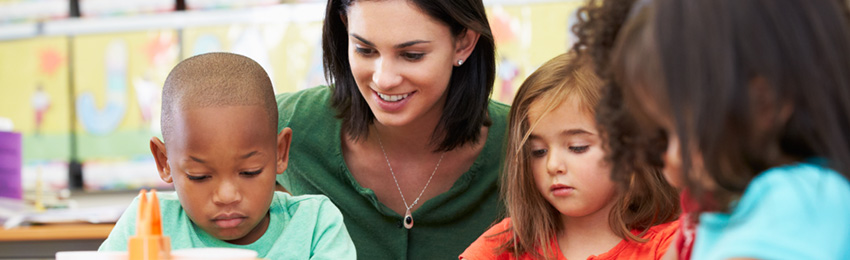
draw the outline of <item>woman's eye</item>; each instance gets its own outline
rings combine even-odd
[[[370,48],[355,47],[355,52],[364,56],[369,56],[375,54],[375,50]]]
[[[422,59],[422,56],[423,58],[425,54],[423,53],[408,53],[410,52],[402,54],[402,56],[406,59],[412,61],[416,61]]]
[[[586,152],[589,148],[589,145],[584,145],[586,146],[570,146],[569,148],[572,152],[577,153],[582,153]]]
[[[250,171],[240,172],[240,174],[248,176],[254,176],[259,175],[262,171],[262,169],[254,171]]]
[[[531,151],[531,154],[532,156],[537,158],[545,156],[548,151],[548,149],[535,149]]]

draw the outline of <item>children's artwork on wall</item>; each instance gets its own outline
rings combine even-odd
[[[171,68],[176,65],[179,51],[176,30],[157,30],[139,32],[77,36],[72,38],[74,97],[77,118],[76,153],[82,164],[83,184],[86,190],[133,189],[144,187],[155,187],[164,188],[169,186],[160,180],[148,144],[151,136],[161,136],[160,123],[161,87]]]
[[[563,2],[555,2],[527,4],[497,4],[488,6],[487,11],[496,44],[497,65],[496,80],[492,98],[502,102],[510,104],[516,91],[525,78],[543,63],[559,54],[566,52],[576,40],[570,29],[576,21],[575,13],[584,1],[567,1]]]
[[[56,191],[68,188],[68,165],[71,154],[71,109],[68,78],[68,42],[66,37],[40,37],[28,39],[0,42],[0,80],[0,88],[3,92],[0,96],[0,117],[10,118],[14,126],[13,131],[21,133],[22,145],[22,160],[21,179],[24,191],[34,191],[38,182],[41,188],[46,191]]]
[[[269,75],[277,93],[296,91],[325,83],[322,72],[321,51],[321,21],[314,22],[293,22],[283,23],[230,25],[225,26],[189,27],[184,29],[182,35],[183,59],[196,55],[211,52],[221,51],[237,53],[251,58],[259,63]]]

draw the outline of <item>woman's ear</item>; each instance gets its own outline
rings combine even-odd
[[[164,144],[160,139],[156,137],[152,137],[150,141],[150,147],[153,157],[154,157],[159,174],[162,180],[167,183],[172,183],[173,180],[168,163],[167,158],[166,148]]]
[[[481,34],[476,31],[468,29],[465,29],[457,38],[455,41],[455,56],[453,61],[455,66],[460,66],[464,63],[475,48],[476,45]]]

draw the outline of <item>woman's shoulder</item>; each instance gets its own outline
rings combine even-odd
[[[305,106],[309,106],[326,105],[330,99],[332,94],[331,87],[322,85],[298,91],[281,93],[275,96],[279,110],[284,111],[288,109],[297,108]]]
[[[319,86],[295,92],[280,93],[276,95],[276,100],[278,108],[278,132],[285,127],[291,127],[295,131],[297,127],[306,127],[310,124],[316,124],[325,125],[336,120],[336,113],[331,106],[330,102],[332,93],[331,87],[325,86]],[[296,123],[299,125],[292,125]]]
[[[320,85],[314,87],[297,91],[291,92],[286,92],[275,95],[279,106],[282,101],[295,101],[303,99],[312,100],[330,100],[331,94],[331,86]]]
[[[492,117],[497,117],[507,119],[508,114],[510,109],[510,106],[504,103],[494,100],[491,99],[488,106],[488,110]]]

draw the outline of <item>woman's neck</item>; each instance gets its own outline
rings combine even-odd
[[[380,138],[384,146],[388,147],[405,147],[398,151],[405,151],[427,153],[431,153],[436,149],[439,144],[432,142],[432,138],[436,131],[439,118],[436,120],[425,120],[416,122],[402,126],[388,126],[376,121],[370,129],[369,138],[374,140],[373,138]]]
[[[609,215],[614,203],[613,201],[596,212],[586,216],[578,217],[573,217],[561,215],[561,220],[563,225],[563,229],[558,235],[558,244],[563,255],[568,259],[586,259],[592,255],[598,255],[607,252],[618,244],[623,239],[614,233],[609,223]]]

